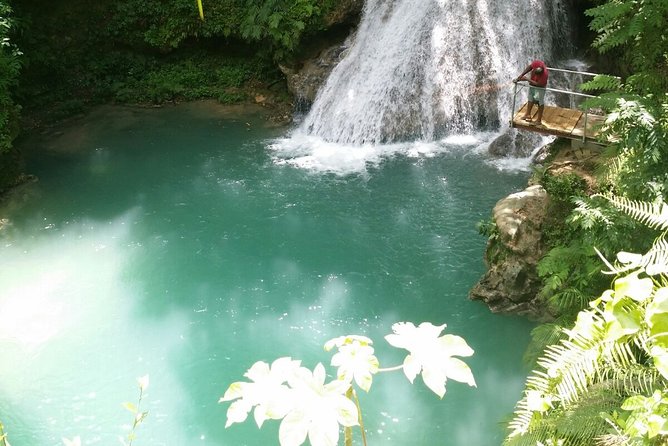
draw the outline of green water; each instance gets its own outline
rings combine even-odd
[[[502,172],[462,147],[425,157],[396,153],[360,172],[341,175],[298,168],[275,160],[267,144],[287,130],[267,128],[259,115],[240,118],[193,105],[153,110],[106,109],[63,131],[23,142],[32,152],[28,168],[41,180],[20,190],[4,207],[11,224],[0,233],[0,352],[0,415],[13,446],[47,446],[61,444],[61,437],[81,436],[84,445],[112,445],[128,434],[133,416],[121,405],[138,397],[136,378],[148,374],[151,382],[142,405],[150,414],[138,430],[134,445],[277,445],[277,422],[268,421],[259,431],[252,420],[224,429],[227,406],[217,402],[229,384],[240,379],[253,362],[291,356],[310,368],[331,358],[322,348],[325,341],[345,333],[371,336],[382,366],[397,365],[404,357],[382,339],[397,321],[446,323],[448,332],[463,336],[476,352],[468,361],[479,387],[449,381],[443,401],[428,390],[419,377],[412,386],[401,373],[377,375],[370,393],[361,397],[370,446],[498,445],[504,435],[500,421],[508,416],[519,396],[526,371],[520,361],[532,326],[523,319],[492,315],[484,304],[468,301],[467,292],[485,270],[482,259],[485,240],[476,233],[475,222],[487,218],[495,201],[525,186],[527,173]]]

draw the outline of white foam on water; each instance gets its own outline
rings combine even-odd
[[[544,136],[539,141],[539,142],[530,155],[523,157],[512,157],[492,158],[487,160],[486,162],[501,171],[510,172],[530,172],[534,163],[534,159],[539,150],[546,145],[554,141],[556,137],[548,136]]]
[[[500,171],[509,172],[528,172],[531,170],[532,160],[532,156],[527,157],[518,158],[508,157],[491,159],[487,161],[488,164],[493,166]]]
[[[389,144],[366,144],[358,145],[329,142],[320,137],[309,135],[296,131],[292,136],[275,140],[268,144],[274,163],[278,165],[287,165],[317,173],[332,173],[338,175],[363,174],[367,173],[369,169],[379,165],[384,161],[400,156],[417,159],[422,158],[432,158],[441,154],[463,151],[478,155],[486,152],[487,147],[494,133],[482,132],[475,134],[452,135],[437,141],[413,141]]]

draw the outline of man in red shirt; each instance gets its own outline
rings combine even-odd
[[[531,114],[534,104],[538,106],[535,123],[531,125],[542,125],[542,117],[544,109],[544,99],[548,78],[548,69],[544,62],[540,60],[533,60],[526,68],[513,82],[526,81],[530,84],[528,99],[528,106],[523,119],[531,124]],[[531,77],[528,79],[524,76],[531,71]]]

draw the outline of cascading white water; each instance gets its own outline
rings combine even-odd
[[[367,0],[359,28],[345,56],[333,71],[318,95],[310,111],[297,131],[332,142],[354,145],[386,143],[409,140],[433,140],[448,134],[470,132],[477,129],[492,129],[509,117],[512,92],[512,81],[532,59],[541,58],[549,64],[556,54],[557,47],[564,42],[568,23],[564,0],[528,0],[522,3],[496,0]]]

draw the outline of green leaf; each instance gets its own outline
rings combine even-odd
[[[269,27],[273,29],[277,29],[283,17],[282,14],[278,13],[274,13],[269,17],[268,21]]]
[[[639,272],[632,273],[615,281],[615,297],[629,297],[635,301],[642,302],[650,296],[653,290],[653,283],[651,279],[647,278],[640,279],[638,276]]]
[[[622,404],[621,408],[625,410],[631,411],[648,408],[651,404],[648,398],[640,395],[636,395],[626,399]]]
[[[666,379],[668,379],[668,350],[659,346],[655,346],[650,349],[650,353],[653,359],[654,364],[660,374]]]

